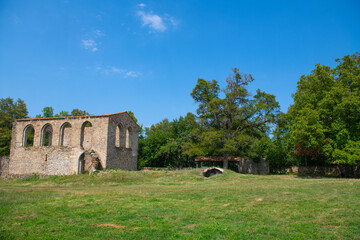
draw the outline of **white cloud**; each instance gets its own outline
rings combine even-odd
[[[104,67],[100,66],[97,66],[93,67],[87,67],[86,69],[95,71],[95,72],[107,75],[119,75],[124,78],[128,78],[130,77],[135,78],[141,75],[139,72],[131,71],[113,66],[108,66]]]
[[[104,36],[106,35],[101,31],[102,30],[96,29],[94,32],[94,36],[97,38]]]
[[[163,19],[158,15],[150,13],[147,13],[143,11],[138,11],[137,13],[140,17],[142,21],[143,26],[145,26],[147,25],[152,29],[156,31],[161,32],[165,31],[167,28],[164,23]]]
[[[143,8],[146,6],[144,3],[139,3],[141,4],[137,4],[138,7]]]
[[[96,41],[92,39],[88,39],[86,40],[82,40],[82,45],[84,49],[89,50],[93,52],[96,52],[98,50],[97,45],[98,45]]]
[[[121,74],[125,72],[125,70],[117,68],[118,67],[109,66],[107,67],[102,70],[105,74],[109,75],[110,74]]]
[[[101,42],[97,41],[102,37],[107,35],[99,29],[97,29],[88,34],[87,34],[83,37],[86,39],[81,40],[81,44],[83,48],[90,51],[95,52],[99,50],[98,46],[99,46]]]
[[[172,26],[177,27],[179,24],[181,22],[173,17],[169,17],[169,20],[172,25]]]
[[[130,77],[134,77],[134,78],[139,76],[139,73],[131,71],[130,71],[125,74],[125,78]]]

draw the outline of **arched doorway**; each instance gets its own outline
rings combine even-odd
[[[79,158],[78,163],[78,174],[84,174],[85,172],[85,153],[82,153]]]

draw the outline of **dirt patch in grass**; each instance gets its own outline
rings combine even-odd
[[[14,216],[13,219],[18,219],[27,218],[31,218],[35,216],[35,214],[32,214],[28,215],[24,215],[18,216]]]
[[[120,229],[126,228],[127,226],[115,224],[97,224],[93,226],[98,227],[110,227]]]

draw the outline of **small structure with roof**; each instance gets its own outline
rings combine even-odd
[[[115,168],[129,170],[137,170],[138,135],[139,127],[126,111],[118,113],[102,115],[78,116],[43,118],[31,118],[15,120],[13,125],[9,166],[9,175],[29,175],[34,173],[40,175],[66,175],[83,173],[92,171],[103,168]]]

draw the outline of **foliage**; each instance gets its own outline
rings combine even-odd
[[[170,122],[166,119],[154,125],[149,128],[145,128],[145,137],[139,140],[139,166],[141,167],[145,166],[152,167],[186,167],[193,166],[193,160],[183,154],[183,145],[188,139],[189,132],[194,128],[196,124],[194,114],[188,113],[185,117],[181,117]]]
[[[71,116],[86,116],[91,115],[91,114],[84,110],[77,109],[73,109],[71,112]]]
[[[53,107],[44,107],[42,111],[43,115],[42,116],[46,118],[47,117],[54,117],[54,111]]]
[[[128,111],[128,113],[133,120],[134,120],[136,124],[138,124],[138,120],[135,116],[134,112],[130,111]],[[143,126],[141,123],[139,126],[139,137],[142,137],[143,132],[144,130],[143,131]]]
[[[290,107],[286,117],[289,119],[288,124],[279,128],[287,129],[289,137],[288,140],[292,146],[293,152],[302,164],[306,164],[317,165],[327,163],[356,165],[360,160],[359,145],[360,147],[360,55],[357,53],[336,60],[338,64],[336,68],[332,68],[318,64],[311,74],[301,76],[297,86],[297,91],[294,95],[294,104]]]
[[[246,86],[254,80],[250,74],[241,74],[237,68],[233,68],[233,73],[226,80],[227,84],[223,91],[226,97],[220,98],[220,87],[216,80],[208,81],[199,79],[191,94],[194,99],[199,105],[197,110],[198,118],[198,128],[193,129],[190,134],[190,141],[184,144],[186,154],[190,156],[234,156],[249,157],[257,159],[265,156],[266,152],[263,148],[265,142],[270,143],[267,134],[271,127],[277,120],[277,116],[279,112],[279,105],[274,96],[270,94],[257,90],[255,95],[251,98]]]
[[[10,155],[10,150],[11,134],[13,121],[16,119],[26,118],[28,114],[27,108],[25,102],[19,98],[15,101],[9,97],[4,99],[4,98],[0,99],[0,155]]]
[[[86,116],[91,115],[91,114],[84,110],[77,109],[73,109],[70,114],[68,111],[60,111],[59,113],[55,114],[54,113],[54,108],[50,106],[46,107],[45,106],[42,110],[42,114],[39,114],[35,116],[38,118],[45,117],[43,118],[52,117],[59,117],[76,116]]]

